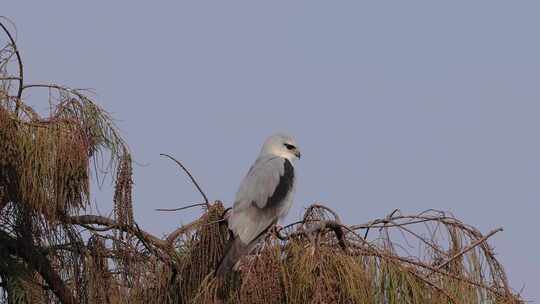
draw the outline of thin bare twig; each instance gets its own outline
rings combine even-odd
[[[184,172],[186,173],[200,193],[205,201],[206,206],[208,210],[210,206],[210,203],[206,195],[199,185],[196,181],[192,174],[189,171],[184,165],[173,157],[167,154],[162,153],[159,155],[167,157],[177,163]]]
[[[341,248],[345,250],[347,246],[343,230],[344,226],[336,220],[320,220],[316,221],[309,221],[311,225],[307,228],[303,228],[291,233],[291,234],[285,236],[281,235],[280,231],[284,229],[274,230],[274,234],[281,240],[287,240],[293,237],[304,235],[309,238],[313,234],[320,232],[322,232],[327,229],[332,230],[335,234],[339,244]]]
[[[471,244],[461,251],[453,256],[443,263],[437,266],[435,270],[439,270],[441,269],[453,261],[484,242],[490,237],[496,233],[504,230],[503,229],[502,227],[493,230],[486,235],[480,239]],[[426,278],[437,272],[434,270],[426,276]]]
[[[27,84],[29,85],[25,85],[21,88],[24,90],[30,88],[45,88],[61,90],[66,91],[72,93],[76,95],[80,95],[80,93],[78,93],[76,89],[72,89],[61,85],[55,84]]]
[[[16,56],[18,62],[19,72],[19,76],[18,78],[19,82],[19,86],[17,94],[17,99],[21,99],[24,83],[23,63],[19,52],[17,46],[13,37],[9,31],[4,25],[1,21],[0,26],[4,31],[5,32],[9,39]],[[19,107],[17,103],[15,110],[16,115],[18,115],[18,113]],[[11,24],[11,21],[7,18],[2,16],[0,19],[8,20]]]
[[[306,220],[306,216],[311,213],[309,212],[314,209],[322,209],[327,211],[333,215],[336,222],[341,223],[341,220],[339,216],[335,211],[328,207],[320,204],[313,204],[307,208],[305,213],[304,220]]]
[[[172,244],[181,234],[186,232],[191,229],[195,227],[201,223],[201,221],[200,219],[179,227],[169,234],[166,239],[167,243]]]
[[[0,77],[0,81],[13,80],[19,80],[22,78],[18,77]]]
[[[396,260],[416,266],[430,270],[438,273],[444,276],[468,283],[468,284],[472,285],[488,290],[494,294],[499,295],[503,295],[496,288],[480,283],[474,281],[466,277],[461,276],[448,272],[442,270],[422,262],[399,256],[395,255],[391,255],[383,253],[377,250],[370,245],[368,248],[358,248],[358,246],[354,246],[363,251],[361,253],[357,253],[357,255],[368,256],[374,256],[388,260]]]
[[[195,203],[197,204],[193,204],[183,207],[176,208],[170,209],[163,209],[165,208],[154,209],[157,211],[178,211],[183,210],[194,207],[199,206],[204,206],[208,204],[206,203]]]

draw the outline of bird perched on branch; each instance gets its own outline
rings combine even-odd
[[[232,269],[236,270],[236,266],[241,257],[250,253],[256,245],[277,222],[287,214],[292,204],[295,185],[294,161],[300,158],[301,154],[294,139],[290,135],[280,134],[275,134],[266,139],[258,157],[244,178],[238,190],[234,204],[228,218],[228,226],[233,235],[226,248],[225,253],[216,271],[216,276],[222,276]]]

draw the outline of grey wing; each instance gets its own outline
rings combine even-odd
[[[245,177],[237,193],[236,199],[231,217],[229,219],[229,228],[241,239],[243,243],[247,244],[254,240],[270,226],[277,222],[279,215],[279,208],[270,208],[280,204],[292,189],[293,178],[283,179],[287,170],[293,173],[292,166],[288,160],[278,157],[267,157],[258,159]],[[289,186],[281,186],[286,179]]]
[[[260,208],[264,208],[268,202],[268,198],[272,196],[279,183],[284,171],[284,163],[286,160],[280,157],[264,157],[257,160],[244,179],[236,195],[236,202],[250,201],[256,204]]]

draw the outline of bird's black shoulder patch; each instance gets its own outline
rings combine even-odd
[[[280,204],[285,198],[291,190],[293,186],[294,180],[294,168],[291,163],[288,159],[284,159],[284,169],[283,174],[280,178],[279,182],[274,192],[270,198],[269,196],[266,206],[269,207],[274,207]]]

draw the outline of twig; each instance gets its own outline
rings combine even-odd
[[[198,206],[203,206],[207,204],[205,203],[198,203],[190,205],[184,207],[169,209],[162,209],[164,208],[154,209],[157,211],[177,211],[186,209]]]
[[[0,81],[13,80],[19,80],[22,78],[18,77],[0,77]]]
[[[8,37],[10,41],[17,58],[19,70],[19,86],[17,94],[17,99],[21,99],[24,84],[23,83],[24,76],[23,71],[23,65],[21,57],[14,39],[9,31],[4,25],[1,21],[0,26],[4,31]],[[17,103],[15,109],[15,114],[18,115],[19,106]],[[10,20],[5,17],[2,16],[1,19],[4,19],[10,22],[12,22]]]
[[[283,230],[287,230],[289,228],[299,224],[304,224],[308,222],[312,222],[310,221],[300,220],[295,222],[294,222],[280,228],[278,231],[279,232]]]
[[[450,217],[444,216],[424,216],[410,215],[408,216],[401,216],[392,218],[393,221],[400,220],[410,220],[409,222],[389,224],[387,219],[380,219],[374,220],[364,224],[351,225],[349,228],[356,230],[370,228],[375,228],[396,227],[426,222],[433,221],[456,220]],[[455,224],[457,223],[444,222],[450,224]],[[411,220],[415,218],[417,220]],[[382,223],[384,225],[378,225]]]
[[[166,241],[167,243],[172,244],[176,239],[181,234],[191,229],[199,224],[200,224],[201,220],[200,219],[195,221],[177,228],[167,236]]]
[[[394,209],[392,212],[383,219],[379,220],[384,225],[381,227],[379,227],[380,229],[389,227],[387,225],[393,217],[394,214],[401,211],[398,209]],[[364,236],[364,240],[367,240],[367,237],[369,232],[371,228],[374,228],[374,226],[368,226],[365,232]]]
[[[220,219],[215,221],[209,222],[203,225],[204,226],[209,226],[214,224],[223,223],[227,221],[227,219],[223,218]]]
[[[431,270],[440,274],[447,277],[462,281],[475,286],[488,290],[494,294],[502,296],[502,293],[495,288],[481,283],[479,283],[465,277],[441,270],[427,264],[417,261],[412,260],[404,257],[385,254],[377,250],[368,244],[368,248],[358,248],[358,246],[354,246],[363,251],[361,253],[357,253],[358,255],[367,256],[373,256],[386,259],[390,261],[392,260],[396,260],[427,269]]]
[[[445,262],[439,265],[435,268],[437,270],[434,270],[425,277],[427,278],[450,263],[454,260],[458,258],[474,248],[484,242],[490,237],[496,233],[504,230],[503,229],[502,227],[497,229],[493,230],[483,237],[475,242],[471,244],[461,251],[453,256]]]
[[[94,228],[87,225],[96,225],[105,226],[111,228],[116,228],[128,233],[132,234],[140,238],[144,238],[144,241],[149,241],[156,246],[163,249],[167,249],[167,243],[159,238],[154,236],[151,234],[142,230],[138,230],[132,226],[128,225],[122,225],[111,219],[106,217],[95,215],[82,215],[78,216],[72,216],[65,218],[68,223],[80,225],[88,229],[93,230],[99,231],[101,228]]]
[[[416,233],[409,229],[404,226],[399,226],[398,228],[403,230],[409,233],[414,236],[423,243],[425,244],[440,254],[445,254],[444,251],[443,251]]]
[[[136,223],[134,223],[136,229],[135,233],[138,238],[143,245],[149,252],[153,253],[163,262],[167,264],[168,263],[168,259],[166,258],[170,256],[171,255],[163,255],[159,253],[156,249],[150,246],[149,245],[146,240],[145,234],[148,235],[147,233],[140,229],[139,225]]]
[[[291,234],[284,236],[279,232],[283,229],[274,230],[274,234],[281,240],[287,240],[292,237],[295,237],[300,235],[304,235],[310,238],[311,234],[321,232],[327,229],[332,230],[335,234],[339,244],[341,248],[345,250],[347,246],[344,236],[343,227],[347,228],[339,222],[334,220],[320,220],[318,221],[310,221],[309,220],[310,224],[309,228],[303,228],[291,233]]]
[[[309,214],[311,214],[311,211],[315,209],[322,209],[327,211],[333,215],[336,222],[341,223],[341,220],[338,214],[330,208],[326,206],[319,204],[313,204],[307,208],[304,215],[304,221],[306,221]]]
[[[177,163],[184,172],[186,173],[200,193],[205,201],[205,203],[208,210],[210,208],[210,204],[208,199],[204,192],[196,181],[192,174],[189,171],[184,165],[173,157],[167,154],[162,153],[159,155],[167,157]]]
[[[53,84],[27,84],[29,85],[25,85],[21,88],[24,90],[30,88],[46,88],[53,89],[70,92],[71,93],[76,95],[80,95],[82,94],[78,93],[76,89],[72,89],[61,85]]]

